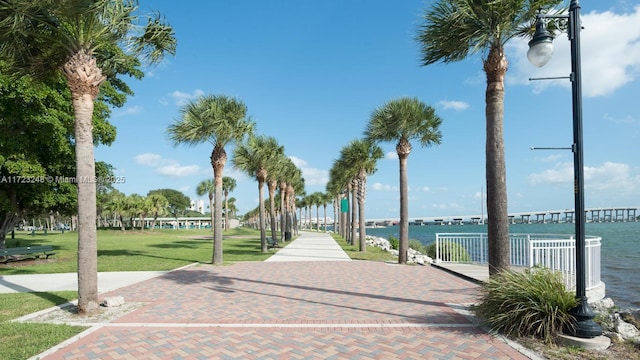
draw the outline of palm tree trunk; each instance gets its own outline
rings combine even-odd
[[[259,202],[259,222],[261,242],[261,251],[264,253],[268,251],[266,240],[266,229],[265,218],[264,197],[263,191],[264,183],[262,180],[258,180]]]
[[[224,147],[216,144],[212,152],[211,159],[214,175],[214,203],[213,218],[214,222],[213,237],[213,265],[223,265],[223,259],[222,228],[222,198],[223,172],[227,157]]]
[[[485,62],[484,67],[487,77],[486,104],[486,171],[487,193],[488,239],[488,250],[489,272],[492,275],[510,269],[510,254],[509,231],[507,201],[506,172],[503,129],[504,125],[504,76],[507,70],[507,62],[501,47],[494,46],[490,50],[489,56]]]
[[[76,118],[75,123],[75,147],[77,167],[76,174],[78,193],[78,313],[83,314],[89,314],[95,312],[98,308],[97,263],[96,201],[96,185],[93,179],[95,175],[95,165],[93,136],[92,132],[93,100],[92,94],[73,95],[73,105]]]
[[[355,246],[357,245],[356,226],[356,211],[355,206],[356,202],[355,198],[356,186],[352,185],[351,188],[351,199],[349,208],[351,219],[350,225],[351,235],[351,244]],[[353,180],[352,183],[353,185]]]
[[[228,197],[228,191],[225,191],[224,194],[225,212],[225,225],[224,227],[225,231],[229,229],[229,216]]]
[[[364,252],[366,252],[366,233],[365,220],[364,201],[361,199],[358,203],[359,225],[359,251]]]
[[[407,253],[408,247],[408,194],[407,171],[407,162],[408,154],[399,154],[400,188],[400,211],[399,234],[399,255],[398,260],[399,264],[406,264],[408,255]]]
[[[268,185],[269,196],[270,200],[270,215],[271,233],[272,241],[277,242],[276,228],[277,226],[276,222],[275,201],[275,189],[277,184],[273,183],[270,181]]]

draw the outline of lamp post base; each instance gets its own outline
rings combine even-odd
[[[602,335],[602,327],[593,320],[595,316],[588,304],[586,296],[584,297],[578,297],[579,303],[576,307],[570,310],[569,314],[573,316],[576,320],[576,327],[574,332],[570,335],[582,338],[593,338]]]

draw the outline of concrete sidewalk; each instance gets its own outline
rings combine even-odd
[[[0,276],[0,293],[33,292],[72,291],[77,290],[77,273],[58,273],[56,274],[42,274],[10,275]],[[132,271],[128,272],[104,272],[98,273],[98,290],[100,293],[114,290],[121,287],[138,283],[166,273],[168,271]]]
[[[337,243],[328,233],[310,232],[301,232],[297,238],[265,261],[271,262],[276,261],[282,262],[283,261],[350,261],[351,259]]]

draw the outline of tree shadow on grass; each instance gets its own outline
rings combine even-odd
[[[98,250],[98,257],[102,256],[105,257],[130,256],[146,257],[151,258],[163,259],[168,260],[182,261],[190,263],[199,263],[203,261],[191,258],[189,259],[184,258],[172,257],[153,255],[153,254],[140,251],[122,250]]]

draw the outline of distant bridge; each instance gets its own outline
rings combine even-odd
[[[553,210],[526,212],[512,213],[508,215],[510,223],[573,223],[575,220],[575,209],[565,209],[563,210]],[[638,221],[637,211],[639,206],[630,206],[628,207],[592,208],[585,209],[585,214],[587,222],[633,222]],[[409,223],[417,225],[436,224],[463,224],[467,223],[482,224],[487,222],[487,215],[474,214],[476,215],[429,216],[423,217],[413,217],[409,218]],[[366,219],[367,225],[388,225],[399,222],[399,218],[385,218],[381,219]]]

